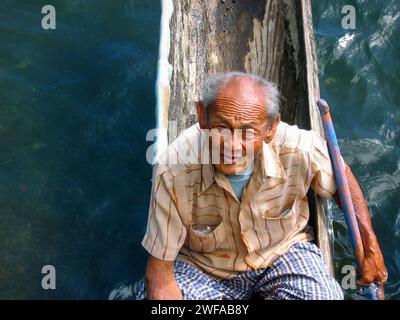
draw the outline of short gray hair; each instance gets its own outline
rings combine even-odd
[[[262,90],[264,94],[264,102],[267,109],[266,111],[269,119],[269,126],[277,119],[280,114],[279,107],[279,100],[280,94],[277,85],[274,83],[266,80],[256,75],[240,72],[229,72],[227,73],[219,73],[208,76],[204,84],[202,92],[202,99],[203,105],[207,115],[207,110],[208,106],[214,102],[221,89],[227,84],[232,81],[238,78],[244,78],[248,79],[253,80],[255,84],[259,86]]]

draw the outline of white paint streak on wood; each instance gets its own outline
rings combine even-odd
[[[168,115],[170,100],[170,80],[172,72],[172,67],[168,60],[170,51],[170,29],[169,27],[174,8],[172,0],[162,0],[161,4],[162,6],[160,29],[159,55],[158,62],[156,86],[156,125],[159,130],[158,140],[156,146],[156,158],[161,154],[167,145],[166,127],[168,129]]]

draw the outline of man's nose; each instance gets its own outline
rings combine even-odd
[[[243,142],[241,130],[235,130],[232,134],[230,139],[227,140],[225,144],[225,148],[229,150],[232,154],[234,157],[235,155],[237,156],[241,155],[243,147]]]
[[[243,141],[242,136],[242,130],[236,129],[233,134],[232,139],[232,145],[234,149],[241,148],[242,146]]]

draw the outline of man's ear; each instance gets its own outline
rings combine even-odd
[[[201,129],[206,129],[206,114],[204,106],[201,100],[196,103],[196,109],[198,117],[199,125]]]
[[[272,124],[267,130],[267,132],[266,136],[264,140],[266,143],[270,143],[272,140],[274,136],[278,125],[281,120],[280,116],[278,116]]]

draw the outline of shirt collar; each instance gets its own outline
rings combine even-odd
[[[260,161],[261,163],[261,171],[263,174],[264,178],[271,177],[281,179],[287,179],[286,173],[284,168],[278,156],[275,152],[270,144],[263,142],[263,147]]]

